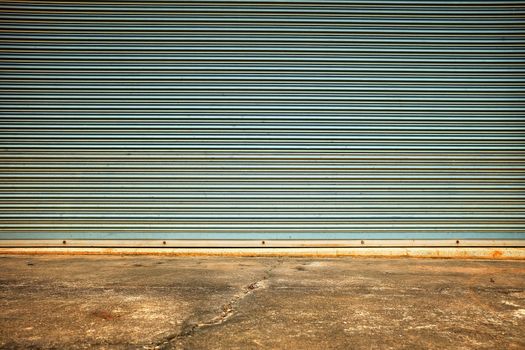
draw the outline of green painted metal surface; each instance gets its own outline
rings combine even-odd
[[[2,30],[0,149],[0,239],[469,239],[525,239],[525,126],[525,1],[283,1],[118,1],[3,1],[1,5]]]

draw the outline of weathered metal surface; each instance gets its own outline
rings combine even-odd
[[[110,247],[102,248],[79,248],[41,247],[37,248],[11,247],[0,247],[0,254],[35,255],[47,254],[60,255],[148,255],[171,256],[236,256],[240,257],[259,256],[275,257],[279,256],[302,257],[365,257],[396,258],[400,257],[415,258],[430,258],[481,259],[525,260],[525,248],[513,247],[417,247],[400,247],[326,248],[321,247],[313,248],[193,248],[133,248],[129,247],[123,248]]]
[[[256,247],[263,240],[371,240],[488,241],[525,240],[524,160],[525,142],[525,39],[525,1],[304,1],[165,2],[5,1],[0,4],[4,29],[0,35],[3,45],[0,134],[0,238],[6,240],[157,240],[251,240]]]

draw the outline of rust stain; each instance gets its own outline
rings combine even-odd
[[[502,252],[498,250],[494,250],[491,255],[491,257],[495,259],[497,258],[501,258],[503,256],[503,252]]]

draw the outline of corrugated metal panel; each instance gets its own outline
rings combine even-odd
[[[308,1],[233,1],[148,1],[2,1],[3,29],[1,151],[0,218],[2,239],[473,239],[525,239],[524,210],[525,1]]]

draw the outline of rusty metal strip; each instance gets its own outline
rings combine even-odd
[[[0,254],[37,255],[51,254],[56,255],[146,255],[169,256],[226,256],[249,257],[366,257],[391,258],[440,258],[473,259],[520,260],[525,260],[525,248],[459,247],[425,247],[365,248],[246,248],[7,248],[1,247]]]

